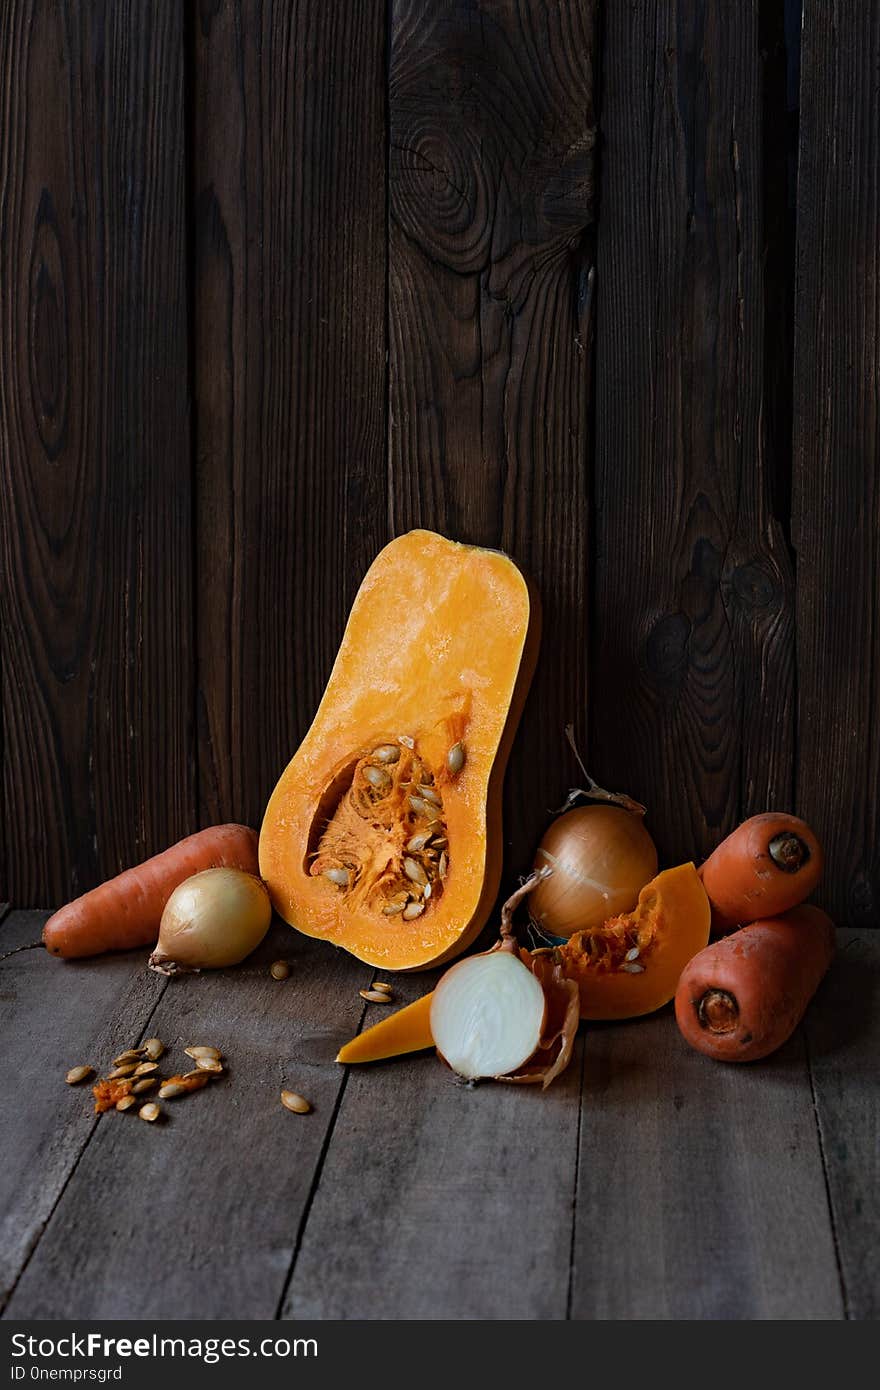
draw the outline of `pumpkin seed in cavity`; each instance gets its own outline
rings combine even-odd
[[[425,784],[419,784],[418,791],[423,798],[435,806],[439,807],[442,805],[441,798],[433,787]]]
[[[382,909],[383,915],[390,916],[396,915],[401,913],[405,910],[406,903],[401,901],[402,902],[391,902]]]
[[[400,749],[397,745],[391,744],[379,745],[374,749],[371,755],[374,760],[381,764],[393,764],[399,761],[400,755]]]
[[[350,882],[350,873],[348,869],[342,868],[330,868],[324,871],[324,875],[328,880],[341,887],[348,887]]]
[[[388,773],[384,769],[367,765],[363,770],[363,774],[365,779],[375,790],[384,791],[390,786],[390,778]]]
[[[424,869],[416,860],[410,857],[405,857],[403,863],[403,868],[406,875],[411,881],[422,887],[426,885],[428,881]]]
[[[409,920],[413,920],[419,916],[424,910],[424,903],[412,902],[407,905],[403,912],[404,919]]]
[[[426,846],[431,837],[431,832],[427,830],[416,832],[407,843],[406,847],[409,852],[421,852]]]
[[[464,765],[465,759],[465,751],[461,742],[458,742],[449,749],[446,760],[447,769],[451,775],[455,776],[460,772]]]
[[[438,870],[438,874],[441,879],[445,878],[448,866],[448,860],[445,851],[440,855]]]

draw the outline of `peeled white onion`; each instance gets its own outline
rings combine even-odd
[[[455,1072],[468,1079],[505,1076],[523,1066],[538,1049],[545,1016],[546,1001],[543,987],[530,969],[510,950],[497,950],[459,961],[443,976],[433,994],[430,1013],[431,1033],[437,1050]]]
[[[639,814],[619,806],[602,802],[575,808],[558,817],[549,827],[536,854],[535,868],[550,867],[553,872],[533,889],[528,904],[534,924],[547,935],[562,938],[602,924],[605,920],[634,908],[641,889],[655,876],[658,866],[657,850]]]
[[[214,868],[197,873],[178,886],[166,903],[161,919],[158,942],[149,960],[150,967],[165,974],[231,966],[239,963],[261,943],[270,925],[272,910],[268,892],[260,879],[244,871],[228,868]]]

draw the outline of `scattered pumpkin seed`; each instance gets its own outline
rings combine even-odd
[[[116,1104],[114,1108],[122,1114],[137,1103],[137,1097],[132,1093],[122,1097]]]
[[[350,871],[345,868],[329,868],[323,872],[323,876],[338,886],[348,888],[350,881]]]
[[[279,959],[272,963],[270,969],[270,973],[273,979],[280,981],[286,980],[289,976],[290,972],[288,961]]]
[[[399,746],[392,744],[380,745],[374,749],[371,755],[374,760],[381,764],[393,764],[398,762],[400,757],[400,750]]]
[[[419,916],[424,910],[424,904],[419,902],[411,902],[403,909],[403,917],[407,920],[413,920]]]
[[[451,775],[455,776],[460,772],[464,765],[465,759],[465,751],[462,742],[458,742],[448,750],[446,761],[447,769]]]
[[[175,1098],[188,1093],[189,1088],[176,1081],[174,1082],[167,1082],[160,1087],[158,1094],[160,1099]]]
[[[143,1046],[143,1050],[150,1061],[157,1061],[163,1054],[165,1050],[164,1045],[160,1039],[156,1038],[151,1038],[146,1040]]]
[[[132,1094],[141,1094],[151,1089],[158,1084],[158,1077],[145,1077],[135,1082],[132,1087]]]
[[[382,991],[388,993],[392,993],[392,988],[391,984],[383,981],[374,981],[372,985],[372,989]]]
[[[312,1108],[310,1102],[297,1093],[287,1090],[282,1090],[280,1094],[281,1102],[284,1107],[291,1112],[299,1114],[306,1114],[310,1112]]]
[[[142,1106],[138,1113],[140,1118],[149,1122],[153,1122],[158,1118],[161,1113],[161,1107],[153,1101]]]
[[[216,1048],[212,1046],[202,1045],[194,1045],[184,1049],[185,1054],[195,1059],[202,1056],[207,1057],[211,1057],[219,1060],[222,1056],[221,1052]]]
[[[132,1048],[124,1051],[113,1059],[113,1066],[116,1067],[124,1065],[130,1062],[137,1062],[141,1060],[144,1054],[144,1048]]]
[[[406,875],[411,881],[423,887],[427,884],[428,880],[423,867],[414,859],[410,857],[405,857],[403,863],[403,868]]]
[[[636,961],[631,961],[629,962],[624,962],[620,967],[624,972],[631,973],[643,973],[645,968],[642,964]]]
[[[223,1073],[224,1069],[222,1061],[218,1059],[204,1056],[196,1058],[196,1068],[200,1071],[217,1074]],[[194,1073],[188,1073],[185,1075],[191,1075]]]
[[[393,997],[390,991],[385,990],[365,989],[361,989],[359,992],[361,998],[368,1002],[382,1004],[387,1004],[392,1002]]]
[[[126,1078],[136,1073],[139,1065],[135,1062],[128,1062],[115,1068],[108,1073],[108,1080],[112,1080]]]
[[[80,1065],[72,1068],[67,1072],[65,1079],[68,1085],[76,1085],[90,1077],[94,1074],[94,1068],[89,1065]]]
[[[141,1077],[153,1074],[158,1071],[158,1062],[143,1062],[134,1068],[133,1075],[136,1077]]]

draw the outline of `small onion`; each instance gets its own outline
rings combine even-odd
[[[658,872],[657,850],[639,815],[618,805],[603,802],[574,808],[557,818],[547,831],[536,854],[535,870],[550,866],[553,872],[534,887],[528,905],[535,926],[547,936],[566,938],[576,932],[601,925],[607,919],[634,908],[641,888]]]
[[[259,945],[268,930],[272,913],[269,896],[261,880],[253,875],[233,868],[214,868],[197,873],[178,886],[166,903],[161,919],[158,942],[149,960],[150,967],[165,974],[231,966],[239,963]]]

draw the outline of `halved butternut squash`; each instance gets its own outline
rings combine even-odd
[[[693,863],[688,863],[661,872],[642,889],[634,910],[609,919],[600,927],[575,933],[562,946],[551,948],[566,977],[578,982],[582,1018],[596,1020],[626,1019],[656,1011],[673,998],[684,966],[708,943],[711,915],[709,902]]]
[[[501,553],[455,543],[419,529],[393,540],[377,557],[360,586],[324,696],[308,734],[276,786],[266,810],[259,845],[260,870],[278,914],[302,932],[339,945],[366,962],[391,970],[417,970],[451,959],[472,942],[484,924],[497,896],[502,866],[501,795],[504,770],[537,656],[540,612],[532,589],[514,563]]]

